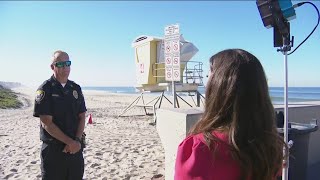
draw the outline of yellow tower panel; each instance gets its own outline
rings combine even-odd
[[[135,53],[136,73],[137,80],[137,84],[144,85],[148,85],[155,84],[157,83],[156,78],[153,73],[153,66],[156,62],[157,56],[157,45],[158,39],[147,39],[135,44],[134,43]]]

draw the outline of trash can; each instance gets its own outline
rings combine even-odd
[[[291,122],[288,123],[288,141],[292,140],[293,141],[293,145],[292,146],[289,150],[290,151],[289,158],[289,173],[288,171],[289,180],[306,180],[307,178],[308,157],[309,137],[311,132],[317,131],[318,127],[317,124],[317,120],[313,120],[308,124],[307,124]],[[279,134],[283,137],[284,130],[283,132],[283,127],[277,128]],[[282,122],[281,118],[280,119],[276,119]],[[279,114],[277,114],[277,118],[279,118]],[[277,178],[280,179],[282,178]],[[280,116],[281,117],[281,113]]]

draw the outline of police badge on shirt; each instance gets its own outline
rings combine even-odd
[[[73,95],[75,99],[78,99],[78,92],[75,90],[73,90]]]
[[[36,91],[36,95],[35,99],[36,103],[40,104],[40,103],[43,99],[45,96],[45,92],[42,90],[38,90]]]

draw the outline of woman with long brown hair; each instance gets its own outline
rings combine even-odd
[[[247,51],[240,49],[228,49],[215,54],[210,59],[210,74],[206,87],[204,112],[201,118],[193,127],[190,131],[188,137],[184,139],[178,148],[175,170],[175,180],[186,180],[190,179],[205,180],[271,180],[276,178],[281,172],[283,157],[283,147],[287,146],[277,132],[275,121],[275,112],[272,103],[270,99],[266,77],[262,65],[256,57]]]

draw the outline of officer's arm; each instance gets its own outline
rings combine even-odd
[[[52,120],[52,116],[48,115],[40,115],[41,124],[42,126],[50,135],[64,143],[68,145],[69,144],[73,143],[74,140],[69,137],[62,132],[59,128],[59,127],[56,126]]]
[[[76,136],[81,139],[81,137],[83,133],[85,125],[85,116],[86,112],[82,112],[84,113],[81,113],[78,115],[79,119],[79,123],[77,131]]]

